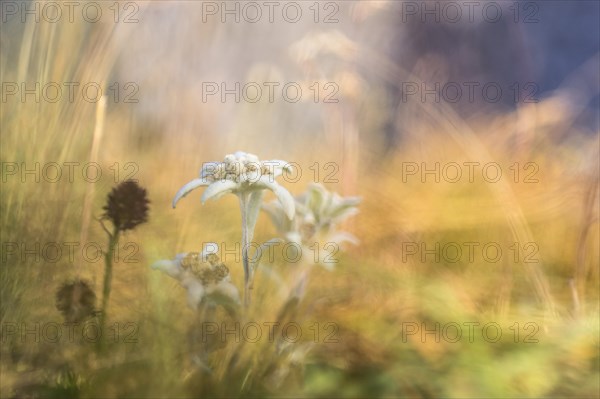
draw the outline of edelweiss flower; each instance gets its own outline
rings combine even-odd
[[[272,202],[262,207],[268,213],[279,232],[288,242],[295,243],[307,249],[307,253],[312,253],[309,249],[316,241],[325,244],[323,250],[319,252],[318,262],[330,270],[332,265],[329,261],[337,250],[337,245],[327,245],[328,243],[341,244],[348,242],[358,245],[358,240],[352,234],[336,230],[337,224],[354,215],[358,212],[357,207],[361,199],[357,197],[342,197],[337,193],[328,191],[321,184],[311,183],[306,192],[295,198],[295,205],[296,217],[291,221],[286,218],[279,203]]]
[[[238,290],[231,282],[229,274],[229,270],[225,264],[221,262],[216,252],[218,252],[218,245],[215,243],[206,244],[202,253],[193,252],[187,253],[180,253],[172,260],[161,260],[154,263],[151,268],[160,270],[177,280],[188,291],[188,305],[195,310],[205,296],[215,293],[219,293],[229,298],[239,304],[240,300]]]
[[[249,193],[249,207],[260,203],[262,196],[262,190],[267,189],[273,192],[281,204],[288,218],[292,218],[294,214],[294,201],[292,195],[275,181],[276,177],[280,176],[284,170],[291,170],[291,165],[283,160],[260,161],[256,155],[239,151],[234,154],[230,154],[225,157],[223,162],[213,162],[205,163],[200,172],[200,177],[191,181],[183,186],[174,197],[172,204],[174,209],[180,199],[196,188],[203,186],[207,186],[201,198],[202,203],[209,199],[217,199],[226,194],[231,193],[238,195]]]
[[[322,239],[340,237],[344,241],[356,241],[356,239],[350,239],[351,235],[345,233],[340,236],[340,232],[336,231],[336,225],[359,212],[357,207],[360,202],[360,197],[342,197],[337,193],[328,191],[321,185],[317,183],[311,183],[306,192],[296,197],[295,202],[296,218],[291,221],[284,219],[281,207],[274,202],[264,205],[263,209],[268,213],[280,233],[284,235],[292,234],[303,242],[308,243],[315,238]]]
[[[194,189],[203,186],[207,186],[201,198],[202,203],[211,198],[216,199],[228,193],[236,194],[239,199],[242,218],[242,257],[243,261],[245,286],[244,302],[247,307],[250,301],[251,276],[253,272],[248,255],[248,246],[252,239],[261,204],[264,189],[270,189],[276,196],[286,217],[292,220],[295,212],[295,204],[292,195],[275,181],[276,177],[280,176],[284,170],[291,170],[291,165],[282,160],[260,161],[256,155],[239,151],[234,154],[227,155],[223,162],[211,162],[204,165],[200,172],[200,177],[184,185],[177,193],[172,204],[174,208],[178,201]]]

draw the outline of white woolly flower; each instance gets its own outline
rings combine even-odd
[[[154,263],[151,268],[160,270],[180,282],[181,286],[187,290],[187,296],[188,304],[192,309],[197,309],[200,303],[205,296],[217,293],[221,294],[237,303],[241,302],[237,288],[231,282],[228,268],[220,260],[217,254],[219,246],[215,243],[208,243],[205,247],[202,253],[193,253],[195,252],[177,254],[174,260],[161,260]]]
[[[261,204],[264,190],[268,189],[274,193],[287,219],[293,219],[295,212],[295,204],[294,199],[290,193],[276,182],[275,178],[281,175],[284,170],[288,171],[292,169],[290,164],[282,160],[260,161],[256,155],[239,151],[233,154],[226,155],[223,162],[212,162],[204,164],[200,172],[200,177],[191,181],[183,186],[176,194],[172,203],[174,209],[180,199],[196,188],[207,186],[201,198],[202,203],[209,199],[216,199],[226,194],[230,193],[238,195],[242,217],[242,255],[244,271],[244,302],[247,307],[250,302],[250,293],[253,268],[248,257],[248,246],[252,239]]]
[[[256,155],[239,151],[233,154],[226,155],[223,162],[211,162],[205,163],[200,171],[200,176],[184,185],[175,195],[172,205],[174,209],[179,200],[195,189],[203,186],[207,187],[201,198],[203,204],[209,199],[217,199],[228,193],[239,195],[245,193],[250,193],[249,204],[260,203],[262,191],[267,189],[273,192],[282,206],[286,215],[291,219],[294,214],[294,201],[292,195],[275,181],[276,177],[280,176],[284,170],[291,171],[292,167],[289,163],[281,160],[260,161]]]
[[[330,270],[333,268],[332,260],[338,247],[345,243],[358,244],[358,240],[352,234],[337,230],[337,224],[354,215],[358,212],[357,207],[361,199],[357,197],[342,197],[336,193],[328,191],[321,184],[311,183],[306,192],[296,197],[296,217],[291,221],[287,219],[280,204],[274,201],[262,207],[268,213],[279,232],[287,241],[298,245],[309,253],[313,252],[309,248],[317,241],[322,243],[321,250],[317,252],[315,262]]]

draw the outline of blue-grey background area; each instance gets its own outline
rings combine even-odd
[[[523,24],[524,32],[528,37],[531,44],[528,49],[533,64],[538,65],[536,77],[543,91],[557,89],[569,75],[600,51],[600,1],[575,1],[570,2],[558,1],[536,1],[540,6],[540,16],[545,22],[540,24],[541,29],[534,24]]]
[[[340,1],[335,24],[314,23],[308,10],[312,2],[300,1],[306,14],[299,23],[288,23],[279,18],[272,24],[264,18],[257,23],[223,21],[217,16],[204,17],[201,1],[140,1],[139,24],[120,24],[114,28],[112,43],[119,43],[118,55],[111,69],[110,81],[135,82],[139,85],[140,103],[130,107],[138,120],[148,121],[145,129],[162,131],[170,124],[172,130],[199,129],[207,126],[197,121],[210,119],[211,131],[221,134],[243,130],[247,132],[284,131],[294,134],[307,134],[320,128],[324,110],[323,104],[300,103],[252,104],[242,102],[206,103],[202,101],[202,84],[206,82],[226,82],[230,88],[235,82],[266,81],[289,82],[322,80],[337,82],[341,94],[358,81],[360,89],[359,101],[379,104],[386,121],[376,126],[367,126],[368,134],[384,136],[390,146],[407,132],[406,117],[415,113],[402,102],[401,82],[382,74],[391,69],[387,62],[425,82],[496,82],[506,90],[500,102],[476,101],[451,104],[466,121],[475,114],[510,112],[519,106],[507,91],[512,84],[534,82],[537,88],[535,98],[542,101],[559,93],[568,93],[569,102],[577,107],[575,123],[587,126],[588,131],[597,132],[600,121],[598,112],[600,31],[600,2],[596,0],[549,1],[478,1],[475,21],[469,21],[465,14],[458,22],[428,16],[405,16],[406,4],[413,3],[420,7],[443,7],[449,3],[457,3],[464,11],[466,2],[402,2]],[[3,54],[18,54],[25,25],[14,20],[2,25]],[[501,8],[503,16],[497,23],[481,19],[481,8],[490,2]],[[1,61],[4,70],[16,70],[18,57]],[[89,36],[82,40],[92,42],[95,26],[90,26]],[[350,85],[339,76],[351,76],[356,80]],[[520,10],[518,21],[513,18],[515,6]],[[362,51],[346,51],[346,43]],[[6,72],[2,77],[9,81],[15,77]],[[368,54],[376,54],[383,63]]]
[[[397,2],[397,13],[391,13],[388,17],[397,21],[391,42],[386,44],[386,52],[397,64],[410,71],[417,70],[426,80],[429,75],[433,81],[441,78],[449,82],[498,82],[504,89],[515,83],[534,82],[538,89],[534,98],[540,100],[549,96],[559,89],[570,90],[574,101],[580,102],[588,111],[583,113],[578,120],[596,131],[600,121],[598,116],[600,79],[600,64],[598,60],[600,49],[600,1],[547,1],[510,1],[492,2],[502,7],[503,17],[493,24],[482,19],[478,12],[474,13],[479,20],[472,24],[464,14],[457,24],[444,18],[443,11],[439,21],[435,21],[435,14],[419,13],[420,19],[403,13],[407,6]],[[495,110],[500,105],[513,110],[518,104],[507,94],[496,104],[481,102],[464,106],[457,105],[465,118],[477,110]],[[412,2],[425,9],[435,10],[434,2]],[[390,87],[390,92],[398,104],[402,92],[396,88]],[[419,65],[423,59],[433,59],[433,63]],[[518,23],[514,18],[517,5],[519,10]],[[388,127],[395,131],[387,133],[394,135],[400,127]],[[462,10],[466,10],[465,2],[459,2]]]

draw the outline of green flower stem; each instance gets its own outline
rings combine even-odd
[[[109,236],[109,245],[108,250],[105,255],[105,271],[103,287],[103,292],[102,305],[100,319],[100,329],[102,336],[106,335],[104,333],[105,322],[107,314],[107,309],[111,290],[113,259],[114,250],[118,242],[119,238],[119,229],[115,227],[113,234]]]
[[[248,246],[252,232],[249,231],[248,220],[248,193],[241,192],[239,196],[240,200],[240,205],[242,217],[242,256],[244,272],[244,306],[249,307],[251,297],[250,292],[251,287],[250,286],[251,280],[250,276],[251,272],[249,263],[248,252]]]

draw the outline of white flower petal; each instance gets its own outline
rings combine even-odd
[[[286,233],[285,237],[288,242],[293,243],[300,245],[302,245],[302,241],[300,233],[293,231]]]
[[[270,160],[268,161],[264,161],[263,163],[268,166],[269,171],[273,171],[273,177],[275,178],[282,175],[283,171],[285,170],[289,172],[293,172],[293,165],[283,160]]]
[[[209,293],[217,292],[229,298],[239,305],[240,302],[240,297],[239,292],[236,286],[230,282],[225,280],[221,280],[218,284],[212,286],[208,289]]]
[[[336,206],[331,207],[328,211],[328,216],[332,221],[337,223],[357,214],[359,212],[357,206],[360,200],[354,201],[345,201]]]
[[[194,309],[198,309],[198,306],[205,294],[205,289],[199,281],[195,279],[186,279],[182,284],[186,289],[188,293],[187,298],[189,306]]]
[[[233,181],[229,180],[220,180],[212,183],[207,187],[203,194],[200,201],[204,204],[208,199],[217,199],[226,194],[233,191],[234,189],[238,188],[239,184]]]
[[[275,200],[271,202],[262,206],[262,208],[270,217],[272,222],[280,233],[286,232],[292,229],[291,221],[287,217],[284,213],[282,207],[278,201]]]
[[[322,215],[326,203],[329,198],[329,194],[321,184],[316,183],[312,183],[309,187],[308,195],[307,200],[307,206],[319,220]]]
[[[194,179],[183,186],[176,194],[172,202],[172,207],[175,208],[177,203],[180,199],[184,197],[190,192],[196,188],[207,185],[209,183],[204,179]]]
[[[289,220],[293,219],[295,212],[295,202],[293,196],[284,188],[277,183],[272,181],[266,176],[264,176],[254,185],[258,187],[263,187],[273,191],[277,198],[281,204],[284,212]]]
[[[277,185],[274,192],[278,199],[281,203],[284,211],[289,220],[293,220],[295,213],[295,202],[292,195],[284,188],[281,186]]]
[[[322,251],[319,252],[318,257],[318,264],[323,267],[327,270],[329,271],[333,271],[334,270],[337,263],[335,256],[335,249],[333,252],[329,251],[327,248]]]
[[[170,260],[159,260],[151,265],[151,269],[159,270],[163,272],[176,279],[179,279],[181,275],[181,270],[179,267],[179,262]]]
[[[176,256],[174,261],[177,262],[178,265],[181,265],[182,260],[190,253],[187,252],[185,253],[178,253]]]

